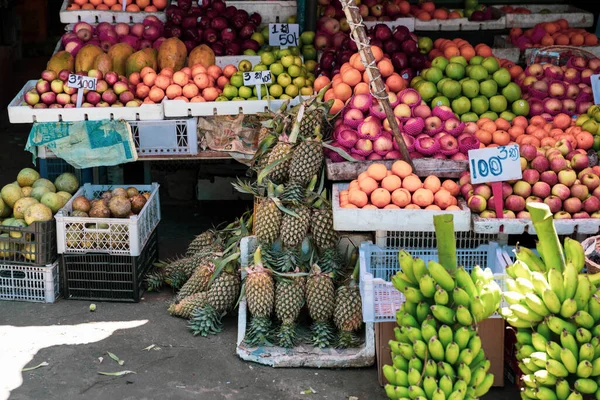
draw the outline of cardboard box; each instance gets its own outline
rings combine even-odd
[[[515,346],[517,342],[515,332],[515,330],[507,326],[505,330],[505,335],[504,344],[505,348],[504,352],[505,356],[504,374],[507,382],[516,387],[519,388],[522,381],[520,380],[522,373],[519,368],[518,361],[516,357],[517,351]]]
[[[494,374],[494,387],[500,387],[504,386],[505,329],[503,318],[489,318],[479,324],[478,329],[486,356],[491,361],[491,367],[489,372]],[[394,328],[398,325],[394,322],[375,323],[375,345],[378,373],[379,384],[383,386],[388,383],[382,372],[383,365],[392,365],[391,351],[388,342],[395,339],[394,332]]]

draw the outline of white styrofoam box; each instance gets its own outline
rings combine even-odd
[[[138,107],[105,107],[73,108],[37,109],[22,105],[25,93],[35,87],[37,80],[31,80],[26,84],[10,103],[8,107],[9,119],[11,123],[56,122],[65,121],[99,120],[108,119],[143,120],[163,120],[163,104],[143,104]]]
[[[393,275],[400,270],[398,259],[398,250],[383,249],[369,242],[361,243],[359,255],[360,271],[360,286],[362,302],[363,318],[364,322],[380,322],[395,321],[397,312],[405,300],[404,295],[394,287],[391,281]],[[485,268],[490,268],[494,274],[494,279],[503,291],[505,278],[508,255],[503,254],[503,250],[494,241],[473,249],[457,249],[457,261],[459,266],[464,266],[469,273],[475,265]],[[414,257],[422,258],[425,262],[438,259],[438,249],[409,249],[404,249]]]
[[[198,155],[197,118],[190,118],[179,120],[145,121],[133,121],[129,122],[131,127],[133,139],[139,156],[150,155]]]
[[[506,13],[506,18],[507,28],[517,27],[524,28],[534,27],[536,24],[546,22],[553,22],[559,19],[563,19],[567,21],[570,27],[593,27],[594,19],[593,13],[589,12],[567,4],[529,4],[525,5],[519,4],[510,4],[511,7],[516,8],[520,7],[530,10],[532,14],[524,14]],[[551,11],[543,14],[539,12],[543,10]],[[504,5],[495,5],[500,9]]]
[[[55,216],[57,227],[57,246],[59,254],[92,253],[105,253],[117,255],[139,256],[144,246],[161,219],[159,193],[159,186],[156,182],[149,185],[116,185],[112,186],[100,185],[92,185],[87,183],[79,189],[67,203]],[[150,197],[139,214],[124,218],[106,218],[74,217],[70,215],[73,210],[73,200],[79,196],[83,196],[90,200],[99,198],[104,191],[115,189],[117,187],[127,188],[134,187],[141,193],[151,193]]]
[[[404,26],[408,28],[412,33],[415,29],[415,17],[402,17],[404,18],[399,18],[393,21],[363,21],[363,23],[368,29],[376,25],[381,24],[387,25],[389,27],[393,30],[398,26]]]
[[[344,349],[336,349],[335,347],[320,349],[308,344],[300,343],[295,347],[290,349],[273,346],[247,347],[244,341],[247,325],[250,318],[247,308],[245,295],[240,301],[238,315],[238,329],[236,353],[241,359],[275,367],[287,367],[296,368],[300,367],[319,368],[351,368],[371,366],[375,360],[375,347],[374,326],[372,322],[365,323],[364,342],[360,347]],[[242,239],[240,243],[242,275],[246,274],[244,269],[251,264],[253,255],[259,243],[254,236],[249,236]]]
[[[197,195],[196,196],[197,200],[201,201],[210,200],[221,200],[225,201],[232,200],[252,200],[254,196],[238,192],[232,185],[233,183],[237,182],[237,178],[231,177],[224,177],[214,176],[209,179],[198,179],[196,190]]]
[[[495,234],[499,233],[510,234],[521,234],[525,233],[535,235],[536,232],[531,219],[516,219],[494,218],[482,218],[477,215],[473,215],[473,230],[477,233],[484,233]],[[570,219],[554,220],[554,225],[558,235],[570,235],[575,233],[584,234],[597,234],[600,229],[600,219],[590,218],[588,219]]]
[[[520,60],[520,49],[517,47],[512,47],[508,48],[492,48],[492,54],[500,59],[507,59],[517,64]]]
[[[250,62],[253,66],[261,63],[261,56],[250,56],[238,55],[236,56],[221,56],[215,57],[215,64],[222,68],[230,64],[234,65],[236,69],[241,61],[246,60]]]
[[[334,223],[334,229],[338,231],[377,231],[381,230],[398,231],[425,231],[427,232],[434,231],[433,218],[435,215],[450,214],[454,215],[454,227],[455,231],[469,231],[471,228],[471,214],[470,210],[462,200],[458,200],[462,211],[447,211],[404,209],[368,209],[346,208],[341,208],[339,198],[340,192],[348,187],[348,184],[333,184],[332,204]]]
[[[513,45],[509,37],[505,35],[501,36],[494,36],[494,48],[515,48],[520,50],[517,46]],[[589,52],[593,54],[597,57],[600,57],[600,46],[577,46],[578,49],[584,50]],[[533,52],[537,51],[539,48],[528,48],[524,50],[524,55],[526,63],[529,64],[529,60]],[[541,45],[540,48],[544,48]]]
[[[415,18],[415,31],[468,31],[491,30],[502,30],[506,28],[506,15],[496,7],[493,7],[493,15],[499,19],[497,19],[486,21],[471,21],[467,18],[460,18],[441,20],[435,19],[424,21]]]
[[[95,10],[66,10],[71,0],[64,0],[60,10],[60,22],[64,24],[81,22],[94,23],[104,22],[115,23],[123,22],[124,23],[141,23],[148,16],[153,15],[162,21],[166,23],[166,15],[164,11],[156,12],[137,12],[117,11]]]
[[[60,285],[58,261],[53,262],[55,263],[45,266],[36,266],[5,264],[0,264],[0,300],[10,300],[34,302],[52,303],[56,301],[60,293]]]
[[[388,231],[375,231],[375,244],[379,247],[385,249],[399,249],[410,248],[414,249],[425,248],[437,248],[437,242],[435,232]],[[463,232],[455,232],[456,249],[473,249],[482,245],[486,245],[490,242],[499,242],[499,234],[479,234],[472,231],[465,231]]]
[[[186,118],[199,116],[203,117],[219,115],[237,115],[241,113],[245,115],[251,115],[265,112],[269,110],[278,111],[286,100],[256,100],[234,101],[196,102],[186,102],[182,100],[163,100],[165,117],[181,117]],[[290,101],[290,105],[294,105],[299,99],[297,98]]]

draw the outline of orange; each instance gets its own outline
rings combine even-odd
[[[325,92],[324,96],[324,100],[327,101],[331,100],[336,98],[334,93],[333,89],[329,89]]]
[[[135,2],[141,9],[145,9],[143,8],[150,6],[151,2],[150,0],[136,0]]]
[[[440,9],[436,9],[433,13],[433,18],[436,19],[444,20],[448,19],[448,13],[446,10]]]
[[[526,117],[522,116],[518,116],[514,118],[512,122],[513,126],[518,126],[524,129],[529,125]]]
[[[570,39],[571,45],[578,46],[580,46],[584,44],[585,40],[583,35],[581,34],[574,34]]]
[[[480,129],[475,132],[475,135],[480,142],[484,145],[488,145],[492,143],[492,135],[490,132]]]
[[[394,162],[392,166],[392,173],[399,177],[403,179],[411,175],[412,173],[412,167],[407,162],[402,160],[399,160]]]
[[[162,10],[166,8],[168,3],[168,1],[166,0],[153,0],[152,2],[155,7],[159,10]]]
[[[451,19],[462,18],[460,14],[456,11],[451,11],[448,15],[448,19]]]
[[[554,42],[557,45],[568,45],[570,42],[569,37],[563,34],[560,34],[555,37]]]
[[[550,46],[554,44],[554,39],[549,35],[547,34],[543,36],[540,42],[541,45],[546,46]]]
[[[365,172],[360,173],[357,178],[357,179],[360,183],[361,180],[366,178],[370,176],[369,175],[367,171],[363,171]]]
[[[362,94],[366,94],[370,93],[370,89],[368,84],[363,82],[361,82],[355,86],[353,90],[354,95]]]
[[[381,208],[386,206],[390,204],[391,196],[388,190],[382,188],[378,188],[372,192],[370,197],[371,201],[371,203],[377,207]]]
[[[100,4],[96,6],[96,10],[102,10],[106,11],[110,10],[109,6],[108,6],[105,4]]]
[[[468,61],[470,61],[470,59],[476,55],[475,51],[472,46],[468,45],[465,45],[459,49],[462,56]]]
[[[368,197],[366,193],[362,191],[358,190],[351,190],[349,193],[348,198],[349,204],[352,204],[357,207],[361,208],[368,204]]]
[[[369,177],[377,181],[380,181],[384,179],[387,175],[387,169],[385,165],[383,164],[376,163],[369,166],[366,171],[368,176]],[[359,185],[361,180],[359,178]]]
[[[402,187],[412,193],[421,188],[422,188],[423,185],[420,179],[415,175],[412,174],[408,176],[404,178],[403,177]]]
[[[493,121],[489,118],[481,118],[476,122],[477,126],[481,128],[486,122],[488,122]]]
[[[82,4],[81,9],[88,10],[92,10],[96,8],[91,4],[87,3],[83,5]]]
[[[447,59],[448,58],[455,56],[459,56],[460,55],[460,51],[458,48],[458,47],[451,45],[453,46],[448,46],[444,51],[444,55]]]
[[[407,87],[407,83],[406,80],[396,73],[392,73],[386,80],[385,82],[391,91],[395,92],[399,92]]]
[[[486,131],[490,133],[494,133],[497,129],[497,128],[496,124],[492,121],[490,120],[489,122],[485,122],[481,127],[481,129]]]
[[[560,30],[560,26],[557,24],[550,22],[545,24],[544,28],[547,33],[551,35],[555,33]]]
[[[133,12],[139,12],[140,10],[140,9],[137,5],[133,4],[130,4],[126,6],[126,11]]]
[[[457,183],[452,180],[448,179],[446,179],[442,184],[442,188],[449,192],[452,196],[457,196],[460,192],[460,187]]]
[[[402,182],[401,178],[395,175],[391,175],[384,178],[381,183],[381,187],[385,189],[389,192],[392,193],[397,189],[401,188]]]
[[[477,49],[477,54],[484,57],[488,57],[493,55],[490,47],[486,45],[483,45],[485,46],[481,46],[478,51]]]
[[[428,21],[431,20],[431,14],[425,11],[421,11],[416,14],[417,19],[424,21]]]
[[[441,209],[445,209],[453,204],[453,200],[454,198],[451,193],[447,190],[445,189],[441,189],[436,193],[434,195],[434,203]]]
[[[96,7],[104,2],[101,1],[103,0],[90,0],[89,2]]]
[[[431,190],[423,188],[419,188],[413,193],[412,198],[412,202],[417,205],[421,207],[426,207],[432,204],[434,200],[434,195]]]
[[[592,146],[594,142],[594,139],[592,134],[588,132],[584,131],[583,131],[578,134],[577,134],[575,138],[577,141],[577,147],[578,149],[589,150]]]
[[[517,27],[512,27],[509,32],[509,36],[512,38],[517,38],[523,34],[523,33],[522,29]]]
[[[329,113],[332,115],[336,115],[337,114],[343,109],[345,104],[339,99],[335,99],[333,104],[330,109]]]
[[[146,12],[156,12],[159,10],[154,6],[148,6],[143,9],[145,13]]]
[[[359,208],[353,204],[349,203],[346,204],[341,206],[343,208]]]
[[[524,131],[522,127],[518,126],[512,126],[508,131],[510,138],[514,141],[520,136],[524,134]]]
[[[382,49],[377,46],[371,46],[371,50],[376,61],[377,62],[381,61],[383,58],[384,54],[382,50]]]
[[[408,15],[410,12],[410,4],[408,1],[404,0],[403,0],[398,3],[398,4],[401,14],[406,15]]]
[[[73,3],[74,4],[70,4],[67,8],[67,10],[77,10],[81,9],[80,5]]]
[[[499,118],[494,121],[497,127],[497,129],[507,131],[511,126],[510,122],[503,118]]]
[[[384,78],[389,77],[393,72],[394,74],[394,68],[390,60],[386,58],[377,63],[377,67],[379,68],[381,74]]]
[[[560,29],[563,30],[568,28],[568,22],[564,19],[560,19],[554,22],[559,25]]]
[[[332,87],[336,86],[335,85],[343,82],[342,79],[341,74],[337,73],[339,74],[334,75],[331,82],[332,82]]]
[[[389,204],[385,206],[384,209],[398,209],[401,207],[399,207],[394,204]]]
[[[378,207],[372,204],[368,204],[361,208],[364,209],[378,209]]]
[[[436,10],[434,2],[428,1],[430,2],[424,2],[421,4],[421,8],[425,11],[432,13]]]
[[[448,40],[443,38],[439,38],[434,41],[434,48],[440,48],[440,47],[443,43],[447,41]]]
[[[424,181],[423,184],[423,188],[430,190],[434,194],[441,189],[441,182],[439,178],[433,175],[429,175]]]
[[[353,68],[348,64],[348,68],[344,71],[340,71],[341,73],[342,81],[350,86],[354,87],[355,86],[359,83],[360,83],[362,79],[362,75],[361,72]]]
[[[409,191],[405,189],[401,188],[399,188],[392,192],[391,199],[391,200],[396,206],[401,207],[405,207],[410,204],[411,200],[411,195]]]
[[[542,117],[538,115],[531,118],[530,123],[539,127],[543,126],[546,124],[546,120]]]
[[[557,140],[552,137],[544,137],[540,142],[540,144],[542,147],[547,146],[554,147],[555,143],[556,145]]]
[[[354,53],[350,58],[349,62],[351,66],[359,71],[364,72],[365,68],[360,57],[360,53]]]
[[[598,43],[598,38],[595,34],[591,33],[589,33],[584,35],[584,42],[586,46],[596,46]]]
[[[358,183],[358,180],[355,180],[351,181],[348,187],[348,191],[356,190],[360,190]]]
[[[333,88],[333,91],[335,95],[335,97],[339,99],[344,102],[349,99],[352,95],[352,89],[348,84],[344,83],[340,83]]]
[[[505,146],[509,144],[510,140],[510,136],[507,131],[501,130],[496,130],[492,135],[492,139],[494,143],[499,145],[501,146]]]
[[[347,62],[340,67],[339,73],[342,74],[347,70],[353,67]]]
[[[328,84],[330,83],[330,79],[328,77],[324,76],[319,76],[319,77],[315,79],[313,86],[315,91],[318,92],[324,87]]]

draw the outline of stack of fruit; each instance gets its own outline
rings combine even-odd
[[[385,387],[386,393],[390,399],[439,399],[478,398],[484,396],[493,384],[494,376],[488,372],[491,365],[485,356],[481,341],[476,329],[477,324],[495,313],[500,304],[502,293],[489,268],[483,270],[476,265],[470,274],[462,267],[456,269],[456,256],[449,262],[440,258],[440,262],[430,261],[427,265],[422,259],[414,258],[406,251],[399,251],[400,270],[392,278],[392,284],[407,298],[395,316],[399,327],[395,328],[395,339],[389,342],[392,353],[393,366],[383,366],[383,373],[389,383]],[[450,245],[447,241],[438,236],[438,248]],[[447,238],[454,241],[453,235]]]
[[[78,217],[107,218],[128,218],[133,215],[138,215],[142,210],[152,194],[148,192],[140,192],[134,187],[128,188],[116,188],[111,191],[106,191],[100,194],[99,198],[95,199],[89,199],[84,196],[79,196],[73,199],[72,204],[72,209],[70,216]]]
[[[364,21],[389,21],[409,16],[411,12],[411,7],[409,2],[405,0],[397,0],[388,2],[381,0],[369,0],[358,3],[358,10]],[[340,0],[321,0],[319,3],[319,15],[337,19],[342,25],[347,24]]]
[[[553,22],[538,23],[534,28],[527,29],[525,32],[520,28],[512,28],[509,33],[512,43],[517,46],[522,50],[533,47],[542,47],[556,45],[587,46],[596,46],[598,43],[598,37],[593,33],[588,32],[584,29],[569,28],[568,21],[561,19]]]
[[[587,153],[582,150],[572,150],[568,141],[559,142],[559,147],[551,148],[545,151],[539,150],[530,145],[521,145],[521,164],[523,179],[515,182],[503,182],[502,187],[504,206],[503,218],[530,218],[529,214],[525,209],[529,203],[545,203],[554,214],[554,219],[565,219],[600,218],[600,167],[596,166],[590,168]],[[469,173],[465,172],[460,178],[461,192],[473,213],[479,213],[482,218],[497,218],[491,188],[488,184],[471,185]]]
[[[351,182],[346,190],[340,191],[340,207],[345,208],[376,209],[417,209],[434,210],[461,211],[456,197],[459,193],[459,187],[453,180],[446,180],[442,183],[436,176],[429,176],[423,181],[413,173],[411,166],[404,161],[396,161],[389,172],[385,165],[376,163],[369,166],[367,170],[359,175],[357,180]]]
[[[532,203],[528,208],[538,235],[538,256],[530,250],[521,248],[516,252],[517,260],[506,272],[513,278],[506,281],[508,292],[504,292],[504,298],[511,306],[502,308],[501,313],[510,325],[517,329],[517,357],[522,374],[523,388],[521,394],[523,399],[582,399],[587,395],[600,396],[597,379],[600,374],[599,347],[598,335],[600,331],[600,300],[595,292],[600,282],[600,276],[582,274],[585,256],[581,243],[566,237],[563,249],[552,223],[552,216],[547,206]]]
[[[423,21],[436,20],[442,20],[462,18],[467,18],[472,21],[476,21],[480,22],[500,19],[499,18],[501,14],[497,10],[492,7],[486,7],[479,4],[477,0],[465,0],[465,9],[454,9],[450,10],[446,8],[436,8],[434,2],[425,2],[411,6],[411,13],[418,19]]]
[[[416,89],[427,104],[451,106],[455,114],[459,115],[463,122],[475,122],[481,118],[490,118],[494,120],[500,117],[510,121],[516,116],[521,115],[526,116],[529,112],[529,104],[522,99],[520,86],[511,81],[511,75],[507,68],[501,68],[497,59],[492,56],[485,57],[477,56],[472,57],[468,63],[464,56],[454,56],[449,59],[439,56],[434,59],[430,68],[423,70],[420,76],[414,78],[411,82],[411,87]]]
[[[123,11],[123,5],[118,0],[95,0],[91,1],[85,0],[74,0],[67,6],[67,10],[100,10]],[[164,10],[168,4],[168,0],[133,0],[128,2],[125,11],[130,12],[156,12]]]
[[[433,42],[433,47],[429,55],[429,59],[432,60],[439,56],[443,56],[449,59],[456,56],[462,56],[469,62],[474,56],[488,57],[493,56],[491,48],[483,43],[479,44],[474,47],[465,40],[460,38],[456,38],[451,40],[439,38]]]
[[[600,71],[600,59],[596,58],[588,60],[579,56],[574,56],[569,58],[567,63],[562,66],[535,63],[528,66],[522,75],[517,80],[530,105],[530,116],[546,114],[552,116],[562,112],[566,113],[571,116],[579,114],[585,114],[589,107],[593,105],[593,95],[590,77]]]
[[[239,65],[240,72],[244,72],[249,70],[256,71],[270,70],[272,74],[272,84],[267,85],[270,97],[288,99],[293,98],[299,95],[308,96],[313,95],[313,84],[315,80],[314,74],[316,67],[316,62],[311,60],[307,61],[305,65],[302,59],[299,55],[299,48],[291,48],[289,49],[278,49],[262,52],[260,56],[261,62],[253,66],[251,64]],[[267,95],[265,87],[262,86],[263,91],[262,96],[264,97]],[[246,92],[251,88],[245,87]],[[242,85],[237,87],[242,90]]]

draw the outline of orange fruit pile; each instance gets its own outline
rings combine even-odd
[[[73,0],[66,10],[100,10],[123,11],[123,0]],[[138,12],[142,11],[147,12],[155,12],[164,10],[168,4],[167,0],[128,0],[125,11],[130,12]]]
[[[547,46],[558,45],[587,46],[596,46],[598,43],[598,38],[595,34],[588,32],[584,29],[578,28],[569,28],[568,21],[561,19],[556,21],[537,24],[534,28],[528,29],[524,31],[520,28],[511,28],[509,35],[515,44],[522,36],[531,40],[523,46],[525,47]],[[543,35],[539,35],[540,29],[542,30]]]

